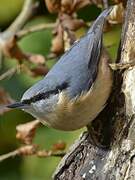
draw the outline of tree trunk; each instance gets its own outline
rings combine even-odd
[[[80,138],[71,148],[68,154],[63,158],[54,175],[54,179],[67,180],[80,180],[84,179],[89,180],[93,180],[97,179],[102,180],[127,180],[125,179],[135,180],[135,115],[134,117],[135,109],[135,67],[126,69],[125,71],[116,71],[114,74],[114,84],[113,88],[112,93],[109,99],[106,107],[100,114],[92,123],[87,132],[83,133]],[[127,8],[125,16],[125,22],[123,26],[120,46],[118,54],[117,62],[125,63],[126,62],[134,61],[135,55],[135,0],[128,0],[127,4]]]

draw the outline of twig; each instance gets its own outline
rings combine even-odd
[[[16,33],[16,38],[20,39],[21,38],[29,34],[29,33],[33,33],[37,31],[39,31],[50,28],[53,28],[57,25],[55,23],[51,23],[49,24],[41,24],[27,28],[28,29],[20,30],[20,31]]]
[[[29,154],[29,156],[34,155],[41,158],[42,157],[49,157],[53,156],[58,157],[62,157],[67,153],[63,152],[56,152],[43,150],[41,151],[36,150],[37,147],[33,146],[35,145],[27,145],[29,146],[25,145],[27,146],[21,147],[13,151],[3,155],[0,155],[0,162],[1,162],[9,158],[14,157],[18,155],[28,156]]]
[[[15,40],[14,35],[21,29],[31,16],[33,12],[34,8],[34,0],[25,0],[22,10],[18,16],[13,22],[4,32],[0,33],[0,52],[1,50],[4,55],[6,53],[4,52],[6,48],[10,43],[11,42],[14,40],[14,42],[16,41]],[[13,43],[15,44],[16,44],[16,43]]]
[[[129,61],[131,62],[123,63],[110,63],[109,66],[110,66],[112,70],[122,70],[130,68],[134,66],[135,66],[135,61]]]
[[[62,157],[67,153],[65,152],[54,152],[51,150],[49,151],[43,150],[41,151],[37,151],[36,155],[39,157],[53,157],[51,156],[58,157]]]
[[[25,0],[23,7],[21,12],[15,20],[7,29],[4,33],[6,33],[10,35],[15,34],[18,30],[22,28],[27,21],[31,16],[33,12],[33,10],[34,0]]]
[[[14,67],[16,68],[12,68],[8,70],[4,73],[1,75],[0,76],[0,81],[7,78],[12,76],[17,72],[18,68],[19,67]]]
[[[18,149],[16,150],[3,155],[0,155],[0,162],[5,161],[3,160],[7,159],[11,157],[14,157],[18,155],[19,155],[19,153]]]

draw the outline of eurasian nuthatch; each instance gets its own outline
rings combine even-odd
[[[72,47],[67,51],[53,67],[49,72],[42,80],[38,82],[25,92],[20,102],[6,106],[12,108],[20,108],[25,111],[31,114],[35,117],[39,119],[42,123],[54,128],[67,131],[74,130],[81,128],[89,124],[101,111],[104,108],[111,91],[112,83],[112,73],[108,65],[108,58],[102,58],[102,54],[103,50],[102,45],[103,28],[106,18],[111,11],[112,10],[108,9],[103,11],[93,24],[85,36],[78,41],[74,43]]]

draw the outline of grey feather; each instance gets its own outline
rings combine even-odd
[[[40,81],[33,86],[25,92],[22,99],[28,99],[35,95],[39,93],[45,92],[56,88],[58,86],[65,82],[66,82],[70,85],[67,89],[69,97],[72,98],[80,94],[84,91],[88,91],[89,87],[90,88],[94,81],[97,75],[97,69],[100,58],[101,51],[102,45],[102,38],[104,22],[111,9],[108,9],[103,11],[93,24],[86,35],[76,42],[74,44],[70,49],[70,50],[65,53],[44,78],[44,79]]]

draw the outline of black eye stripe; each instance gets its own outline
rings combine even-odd
[[[30,104],[40,100],[49,98],[50,96],[50,95],[54,94],[54,95],[59,93],[59,91],[61,91],[67,88],[68,87],[68,83],[66,82],[64,82],[64,83],[58,86],[54,89],[43,93],[38,94],[34,96],[29,99],[26,99],[21,102],[25,104]]]

